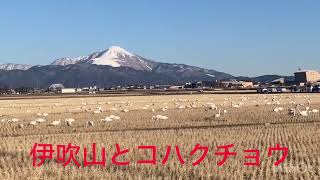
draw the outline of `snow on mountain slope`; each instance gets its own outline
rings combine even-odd
[[[151,71],[152,69],[152,61],[149,61],[137,55],[135,55],[120,47],[115,46],[111,46],[109,49],[99,52],[92,53],[91,55],[87,56],[83,56],[76,58],[64,58],[58,59],[51,63],[51,65],[58,65],[63,66],[71,64],[79,64],[86,63],[98,65],[105,65],[113,67],[127,67],[132,68],[136,70],[142,70]]]
[[[207,76],[215,78],[214,77],[216,76],[211,74],[206,74]]]
[[[51,65],[56,65],[65,66],[71,64],[77,64],[75,63],[79,62],[83,60],[85,60],[89,57],[87,56],[79,56],[81,57],[73,58],[63,58],[57,59],[50,64]]]
[[[135,55],[120,47],[114,46],[112,46],[108,49],[103,51],[92,53],[91,55],[78,58],[65,58],[59,59],[54,61],[51,65],[57,65],[64,66],[70,64],[81,64],[85,63],[97,65],[105,65],[113,67],[127,67],[132,68],[136,70],[142,70],[151,71],[152,69],[152,65],[153,61],[147,60],[142,57]]]
[[[122,48],[114,46],[113,46],[108,49],[109,50],[104,51],[101,55],[96,58],[92,59],[92,64],[101,65],[108,65],[114,67],[119,67],[122,65],[118,62],[124,59],[133,57],[133,55],[127,51]]]
[[[92,64],[101,65],[108,65],[114,67],[118,67],[122,66],[118,63],[118,59],[121,58],[125,58],[126,56],[131,57],[132,55],[123,49],[119,47],[116,47],[112,46],[107,50],[103,52],[97,57],[93,59],[91,59],[92,63],[91,61]]]
[[[114,67],[129,67],[138,70],[147,70],[149,71],[153,69],[148,65],[144,59],[136,55],[135,55],[120,47],[115,46],[111,46],[108,50],[102,52],[96,57],[90,60],[89,63],[95,64],[98,65],[108,65]]]
[[[5,70],[26,70],[32,67],[32,65],[20,64],[7,63],[5,64],[0,64],[0,69]]]

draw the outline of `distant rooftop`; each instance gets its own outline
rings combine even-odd
[[[307,72],[312,72],[313,71],[318,72],[320,71],[314,70],[299,70],[294,73]]]

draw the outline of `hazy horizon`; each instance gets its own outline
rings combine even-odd
[[[320,26],[317,22],[320,17],[319,2],[311,1],[270,1],[266,2],[246,1],[228,3],[205,0],[196,2],[192,1],[162,1],[154,2],[143,0],[138,2],[128,1],[118,1],[114,2],[98,0],[92,1],[66,1],[58,0],[53,2],[36,0],[25,1],[18,1],[2,2],[0,9],[0,21],[3,25],[0,31],[0,63],[9,63],[43,65],[48,64],[57,58],[82,56],[106,49],[113,45],[122,47],[133,53],[155,61],[187,64],[224,72],[237,76],[256,76],[268,74],[291,75],[299,68],[320,70],[319,52],[320,44]]]

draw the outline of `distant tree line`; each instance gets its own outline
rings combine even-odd
[[[0,84],[0,93],[2,94],[7,93],[5,94],[10,94],[14,92],[17,93],[22,94],[33,93],[35,89],[32,87],[27,87],[23,86],[15,88],[13,88],[13,89],[8,86],[9,85],[4,84]]]

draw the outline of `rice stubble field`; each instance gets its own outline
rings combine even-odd
[[[0,173],[1,179],[319,179],[320,155],[319,149],[320,117],[318,109],[320,109],[320,94],[282,94],[218,95],[200,94],[198,95],[132,96],[116,97],[87,97],[69,98],[0,100],[0,107],[0,152]],[[35,143],[41,144],[66,145],[70,143],[81,147],[77,159],[82,166],[78,167],[71,163],[65,167],[54,160],[49,160],[39,167],[33,167],[30,153]],[[101,149],[105,147],[106,157],[106,167],[96,166],[83,167],[83,148],[87,148],[90,155],[92,143],[96,143],[98,159],[101,159]],[[281,153],[275,153],[272,157],[268,157],[268,148],[277,144],[290,149],[285,161],[277,167],[273,164],[281,157]],[[217,147],[229,144],[234,144],[230,151],[236,152],[237,156],[230,156],[222,166],[216,165],[223,157],[213,154],[218,151]],[[260,166],[245,166],[246,149],[260,149]],[[120,145],[121,149],[130,149],[129,153],[119,158],[119,161],[130,161],[129,166],[117,166],[111,163],[112,156],[116,153],[116,144]],[[151,152],[139,150],[138,146],[152,146],[157,147],[156,165],[144,164],[138,164],[137,160],[150,159]],[[209,151],[204,160],[197,166],[192,165],[203,153],[197,152],[191,157],[190,153],[197,144],[208,147]],[[181,164],[174,150],[174,146],[179,146],[185,164]],[[162,164],[168,145],[173,147],[167,162]]]

